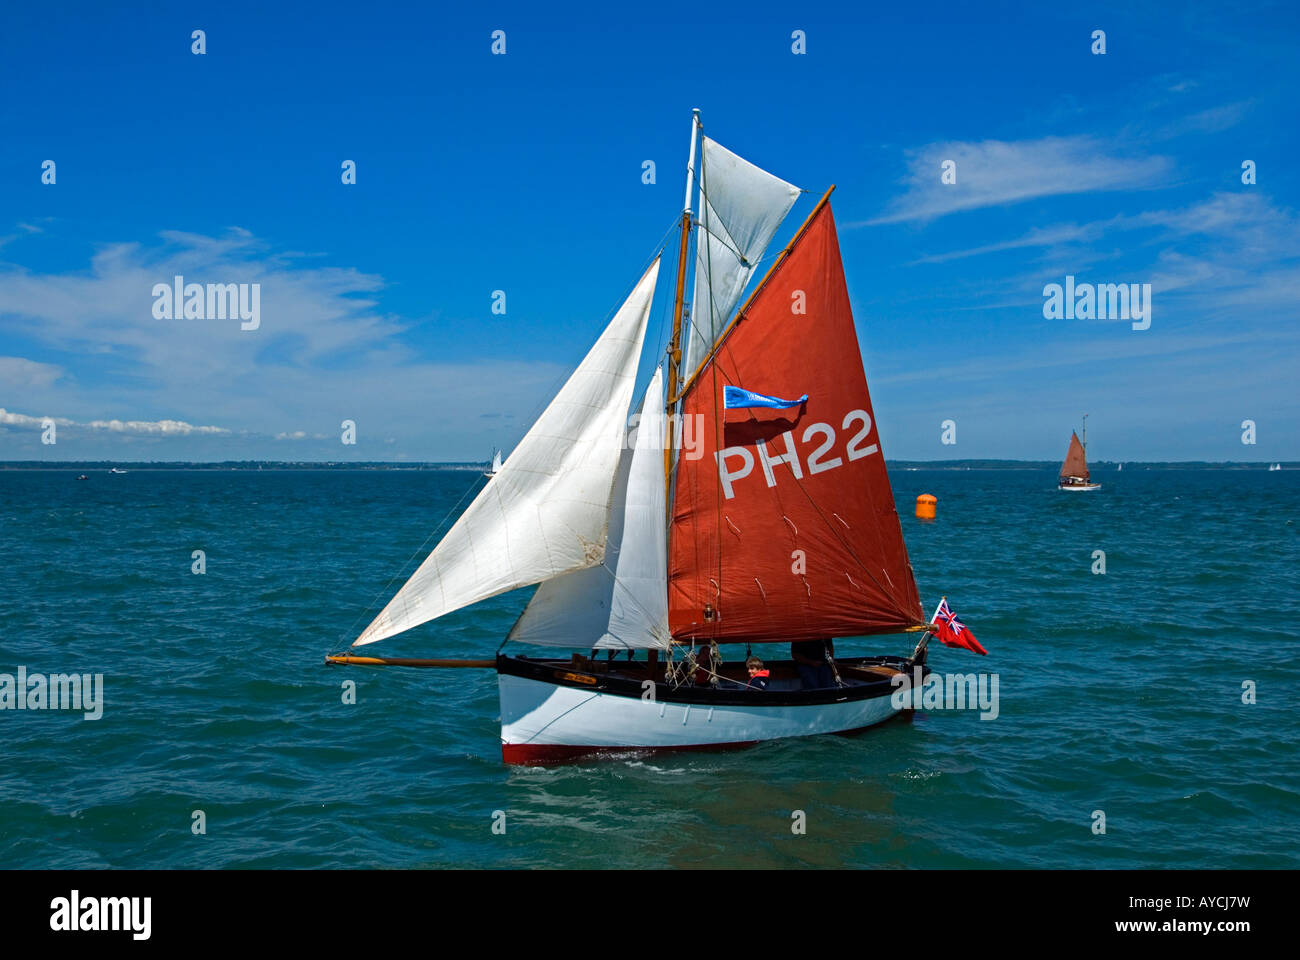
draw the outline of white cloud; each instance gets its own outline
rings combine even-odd
[[[276,252],[245,230],[233,229],[215,237],[170,230],[150,244],[120,243],[99,247],[86,269],[51,274],[0,263],[0,338],[39,344],[44,365],[18,357],[0,364],[0,404],[23,411],[53,410],[73,424],[94,425],[73,444],[60,436],[59,457],[112,457],[120,451],[107,440],[137,445],[166,444],[157,455],[181,459],[274,458],[292,441],[295,457],[330,459],[380,459],[398,455],[416,459],[482,459],[493,446],[510,446],[563,382],[571,364],[537,361],[450,361],[425,359],[406,335],[412,321],[384,313],[377,304],[386,284],[380,276],[324,265],[315,256]],[[244,332],[238,320],[157,320],[153,315],[152,288],[179,275],[194,283],[260,283],[261,328]],[[49,454],[24,433],[13,433],[5,456]],[[347,418],[357,422],[357,445],[340,444],[340,423]],[[478,417],[482,410],[502,411],[501,421],[489,424]],[[221,433],[202,434],[193,424],[220,424]],[[590,342],[573,344],[573,364],[580,360]]]
[[[1013,239],[919,258],[914,264],[938,263],[1011,250],[1039,248],[1049,252],[1032,276],[1061,269],[1076,273],[1099,259],[1093,251],[1075,244],[1097,244],[1114,233],[1154,230],[1156,239],[1145,244],[1156,248],[1155,261],[1141,269],[1156,271],[1150,278],[1155,290],[1164,291],[1190,287],[1203,294],[1213,290],[1241,287],[1255,292],[1259,304],[1277,302],[1271,291],[1282,297],[1294,288],[1296,267],[1288,261],[1300,255],[1300,220],[1293,211],[1274,205],[1265,194],[1253,191],[1218,193],[1183,207],[1149,211],[1081,224],[1061,224],[1032,229]],[[1190,251],[1189,243],[1199,237],[1208,242],[1202,255]],[[1021,277],[1008,276],[1007,283],[1013,287],[1023,286]],[[1143,248],[1127,242],[1128,253]],[[1180,248],[1158,245],[1178,243]]]
[[[46,420],[54,422],[57,426],[142,435],[157,436],[219,435],[232,433],[229,429],[213,426],[198,426],[175,420],[145,421],[99,420],[87,422],[79,422],[63,417],[37,417],[16,413],[0,408],[0,424],[9,426],[26,427],[40,429]]]
[[[1157,138],[1166,139],[1189,134],[1203,134],[1216,133],[1233,127],[1242,122],[1254,102],[1247,100],[1216,106],[1202,110],[1166,125],[1154,133]]]
[[[295,269],[270,258],[257,259],[265,247],[241,229],[213,238],[172,231],[162,234],[165,244],[159,249],[128,243],[105,245],[93,256],[89,274],[38,275],[16,267],[0,272],[0,315],[17,318],[16,326],[50,344],[83,352],[107,351],[139,362],[145,374],[162,383],[179,378],[190,381],[244,364],[250,353],[268,346],[270,341],[292,339],[297,361],[310,360],[344,349],[365,349],[399,329],[397,324],[375,312],[369,295],[383,288],[382,279],[353,270],[333,268]],[[257,332],[242,331],[238,322],[159,320],[152,315],[154,284],[171,282],[176,274],[198,283],[260,283],[262,328]]]
[[[1017,249],[1053,246],[1065,243],[1091,241],[1100,236],[1106,225],[1105,221],[1081,225],[1073,224],[1060,224],[1043,228],[1035,228],[1020,237],[987,245],[923,257],[913,261],[911,265],[943,262],[975,256]]]
[[[1110,153],[1106,144],[1087,136],[1069,136],[1017,142],[995,141],[935,143],[908,153],[908,172],[902,181],[907,187],[884,214],[872,220],[847,224],[851,227],[907,221],[924,221],[961,211],[1018,203],[1039,197],[1117,190],[1147,189],[1172,185],[1173,164],[1163,156],[1133,157]],[[941,183],[942,164],[949,159],[956,163],[956,183]]]
[[[63,369],[55,365],[33,361],[18,357],[0,357],[0,384],[5,384],[17,389],[34,389],[48,387],[64,375]]]

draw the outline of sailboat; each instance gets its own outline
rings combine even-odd
[[[895,506],[860,352],[827,190],[744,302],[740,302],[775,233],[803,191],[703,136],[698,109],[692,123],[668,344],[629,420],[663,249],[654,257],[579,366],[506,461],[430,554],[346,651],[325,658],[334,664],[488,668],[497,671],[503,761],[528,764],[652,751],[734,747],[780,738],[860,730],[911,712],[910,680],[927,676],[926,655],[936,616],[926,621]],[[540,584],[502,644],[568,649],[564,655],[506,654],[483,660],[415,660],[363,655],[362,648],[493,596]],[[833,638],[920,634],[910,654],[834,657]],[[746,655],[767,653],[761,668],[746,667]]]
[[[494,451],[489,471],[485,472],[484,476],[490,478],[494,477],[501,471],[502,467],[501,451],[498,449]]]
[[[1068,491],[1084,491],[1100,489],[1101,484],[1091,482],[1086,460],[1086,413],[1083,418],[1083,441],[1081,442],[1077,433],[1072,432],[1070,444],[1058,478],[1058,489]]]
[[[1282,468],[1280,462],[1274,464],[1269,466],[1269,471],[1272,472],[1280,471]]]

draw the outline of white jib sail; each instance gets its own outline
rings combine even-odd
[[[668,625],[665,495],[663,445],[666,426],[661,372],[657,370],[646,392],[636,430],[635,447],[624,451],[615,488],[608,549],[602,564],[547,581],[540,586],[508,637],[513,641],[574,648],[668,648],[672,640]]]
[[[800,194],[800,189],[762,170],[706,137],[701,143],[702,162],[693,303],[681,370],[688,380],[709,353],[729,321],[751,277],[775,233]]]
[[[573,374],[506,461],[428,557],[355,642],[354,646],[376,642],[488,597],[601,563],[604,557],[615,477],[624,445],[624,430],[659,266],[657,257]]]

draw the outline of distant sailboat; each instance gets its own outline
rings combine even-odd
[[[1117,468],[1117,472],[1122,472],[1123,468],[1123,463],[1120,463]]]
[[[827,192],[745,302],[741,295],[800,190],[703,137],[696,110],[680,231],[671,334],[637,412],[635,443],[626,429],[660,263],[656,257],[573,374],[503,464],[494,458],[493,477],[395,596],[343,653],[325,658],[335,664],[494,668],[498,674],[502,757],[508,763],[542,763],[589,755],[747,745],[765,740],[863,729],[911,711],[912,699],[895,697],[900,678],[926,677],[927,642],[944,607],[925,620],[881,448]],[[577,651],[563,657],[497,654],[494,660],[412,660],[358,655],[357,650],[483,600],[540,583],[505,640]],[[831,656],[830,639],[920,633],[911,655]],[[783,659],[778,649],[751,681],[743,651],[798,641],[803,645]],[[681,423],[699,424],[689,456],[678,454]],[[694,301],[684,323],[687,273],[694,266]],[[692,213],[699,141],[699,216]],[[791,320],[791,302],[807,306]]]
[[[109,470],[109,474],[126,474],[127,471],[114,467]]]
[[[494,477],[501,471],[502,465],[501,453],[499,449],[494,452],[491,464],[490,470],[484,473],[484,476],[490,478]]]
[[[1091,482],[1086,460],[1086,424],[1087,414],[1083,419],[1084,442],[1081,442],[1077,433],[1072,432],[1071,441],[1058,478],[1058,489],[1072,491],[1084,491],[1100,489],[1101,484]]]
[[[1280,471],[1282,468],[1280,462],[1269,466],[1269,471],[1271,472]]]

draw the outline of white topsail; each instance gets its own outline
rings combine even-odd
[[[353,646],[376,642],[485,598],[603,563],[615,480],[624,446],[625,425],[659,267],[657,258],[567,382],[502,466],[434,550],[356,641]]]
[[[702,163],[694,293],[681,370],[684,379],[688,381],[712,349],[727,324],[770,241],[798,197],[801,189],[773,176],[706,137],[701,144]]]
[[[672,641],[668,625],[665,493],[662,446],[666,428],[661,371],[656,371],[643,400],[635,448],[624,451],[615,485],[608,550],[602,564],[547,581],[540,586],[507,639],[521,642],[567,647],[668,649]]]

